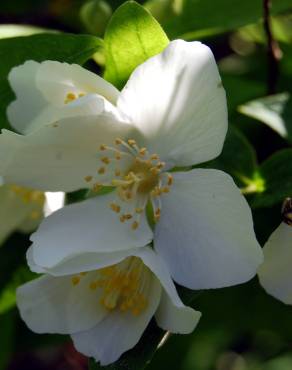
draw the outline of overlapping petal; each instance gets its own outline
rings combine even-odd
[[[261,284],[267,292],[276,298],[287,304],[292,304],[292,272],[291,268],[292,254],[292,227],[286,223],[282,222],[278,228],[274,231],[263,248],[264,256],[264,261],[258,271],[259,280]]]
[[[93,252],[106,253],[117,252],[133,248],[143,247],[151,241],[153,234],[145,218],[142,216],[139,231],[130,229],[132,225],[121,223],[116,214],[112,212],[109,206],[116,196],[114,192],[106,195],[94,198],[75,204],[67,206],[45,219],[40,226],[37,232],[32,235],[31,239],[33,242],[33,258],[34,264],[47,268],[52,267],[62,261],[84,253]]]
[[[210,160],[215,157],[221,152],[227,129],[227,109],[225,93],[213,55],[208,47],[198,42],[185,42],[181,40],[175,40],[160,54],[151,58],[137,68],[132,74],[118,100],[118,107],[133,123],[140,131],[141,135],[138,139],[153,153],[158,153],[163,160],[167,162],[169,167],[176,166],[192,165]]]
[[[8,108],[7,113],[11,125],[19,132],[25,134],[30,133],[36,129],[62,118],[71,117],[82,114],[90,114],[94,107],[88,106],[86,99],[78,97],[89,95],[101,95],[107,100],[115,104],[119,93],[113,86],[97,75],[75,64],[60,63],[55,61],[46,61],[42,63],[38,63],[34,61],[28,61],[23,64],[12,69],[8,77],[10,84],[16,95],[16,100],[12,102]],[[70,101],[66,100],[67,94],[71,94],[71,97],[76,96],[76,100]],[[97,98],[95,104],[99,104]]]
[[[155,229],[154,247],[167,263],[174,279],[180,284],[193,289],[202,289],[223,287],[245,282],[254,276],[259,265],[262,261],[262,252],[254,234],[251,211],[247,203],[234,183],[230,176],[221,171],[205,169],[196,169],[189,172],[173,174],[174,182],[170,194],[163,197],[161,218]]]
[[[131,131],[131,126],[120,120],[113,112],[106,112],[98,115],[82,116],[67,118],[43,127],[25,136],[4,130],[0,136],[0,154],[3,159],[0,165],[0,172],[7,183],[14,183],[46,191],[70,191],[93,186],[95,180],[104,182],[110,173],[99,175],[97,170],[100,166],[100,160],[97,154],[101,143],[112,143],[117,136],[123,137]],[[86,181],[89,177],[92,183]]]

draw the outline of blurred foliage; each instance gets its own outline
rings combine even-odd
[[[273,31],[282,52],[277,90],[277,94],[267,97],[267,66],[266,37],[263,29],[261,0],[157,0],[139,1],[146,10],[133,3],[118,10],[108,24],[111,14],[124,0],[43,0],[15,0],[0,2],[0,38],[7,38],[0,41],[0,127],[9,127],[5,115],[7,105],[14,97],[8,85],[7,76],[10,69],[28,59],[41,60],[49,59],[86,64],[87,68],[102,74],[105,66],[105,77],[119,87],[123,85],[135,67],[151,56],[159,52],[167,45],[168,39],[180,37],[190,40],[198,39],[207,43],[212,49],[218,62],[228,100],[230,127],[221,156],[203,166],[221,169],[229,173],[246,195],[252,207],[257,237],[262,245],[281,221],[280,211],[283,198],[292,194],[292,173],[291,124],[292,120],[291,97],[292,75],[292,0],[272,0]],[[184,336],[172,335],[155,355],[156,348],[164,334],[153,321],[136,348],[126,353],[116,365],[112,365],[107,369],[142,369],[150,358],[155,357],[147,369],[208,370],[291,370],[292,363],[292,307],[284,305],[267,295],[255,279],[247,284],[231,288],[204,291],[199,294],[183,290],[186,302],[193,300],[193,306],[203,312],[202,321],[192,335]],[[0,249],[0,370],[33,370],[66,369],[65,365],[46,365],[51,357],[64,350],[72,360],[73,356],[64,343],[68,341],[68,337],[37,335],[31,333],[21,321],[14,306],[16,285],[32,277],[25,266],[25,253],[29,244],[28,237],[20,234],[14,234]],[[19,364],[16,359],[20,353],[27,353],[38,358],[37,366],[29,356],[28,362]],[[68,196],[71,202],[78,200],[84,195],[82,191]],[[67,368],[79,370],[87,368],[73,363]],[[104,48],[98,37],[105,35]],[[48,34],[49,30],[67,33]],[[44,35],[26,36],[44,31]],[[150,13],[161,23],[162,29]],[[91,36],[79,35],[90,32]],[[92,370],[97,366],[92,363]]]

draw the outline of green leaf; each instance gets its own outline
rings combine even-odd
[[[8,83],[7,76],[12,67],[19,65],[30,59],[40,62],[48,59],[71,63],[76,63],[81,64],[88,60],[101,46],[101,40],[93,36],[64,34],[41,34],[25,37],[19,37],[0,40],[0,124],[0,128],[9,127],[6,115],[6,109],[8,104],[14,99],[14,95]]]
[[[254,149],[245,137],[240,131],[235,128],[230,126],[227,134],[222,152],[219,157],[205,164],[204,167],[211,168],[219,169],[230,174],[232,176],[233,176],[239,186],[245,185],[249,185],[253,181],[257,168],[256,157]]]
[[[15,306],[16,302],[16,290],[18,287],[26,282],[31,280],[37,276],[37,275],[31,272],[27,266],[21,266],[13,273],[12,277],[8,283],[6,285],[0,292],[0,315],[7,312],[9,310]]]
[[[13,351],[14,337],[14,317],[15,316],[10,313],[0,316],[1,339],[0,362],[0,370],[6,370],[10,359],[12,355]]]
[[[275,204],[280,203],[287,197],[292,196],[292,149],[285,149],[280,151],[273,155],[264,162],[262,164],[259,169],[259,176],[263,179],[263,183],[264,187],[262,192],[257,193],[251,202],[252,207],[256,208],[259,207],[269,207]]]
[[[165,33],[155,19],[142,7],[138,4],[132,1],[128,1],[118,8],[114,14],[106,30],[104,42],[105,42],[106,63],[105,78],[119,88],[122,88],[135,68],[149,58],[161,52],[167,46],[169,41]]]
[[[292,142],[292,96],[288,93],[282,93],[254,100],[242,105],[238,108],[240,112],[248,116],[256,119],[266,124],[275,131],[281,136],[291,142]]]
[[[165,0],[169,3],[173,10],[165,20],[165,14],[161,20],[163,27],[171,39],[183,36],[184,38],[195,39],[234,30],[245,25],[254,23],[262,18],[262,0],[207,0]],[[277,14],[291,8],[291,0],[279,0],[272,3],[272,14]],[[161,14],[153,4],[153,0],[151,2],[151,9],[155,8],[156,14]],[[162,6],[163,2],[161,0],[157,0]]]

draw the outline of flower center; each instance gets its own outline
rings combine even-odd
[[[92,291],[101,290],[100,304],[110,311],[117,310],[124,312],[130,312],[136,316],[143,312],[147,306],[147,292],[150,286],[152,274],[148,268],[144,264],[140,258],[134,257],[129,257],[117,264],[97,270],[94,279],[90,279],[89,287]],[[71,279],[73,286],[78,285],[83,276],[88,273],[82,273],[72,277]]]
[[[125,222],[131,219],[133,231],[137,229],[140,222],[140,218],[144,211],[149,200],[152,204],[154,220],[158,222],[161,211],[161,195],[169,193],[173,180],[172,175],[164,171],[165,163],[161,161],[157,154],[150,154],[145,147],[139,147],[134,139],[130,139],[125,142],[117,137],[113,146],[109,146],[102,144],[99,149],[99,153],[101,165],[97,170],[98,176],[112,179],[108,182],[106,181],[95,182],[93,185],[93,190],[98,190],[103,186],[112,186],[116,187],[119,201],[110,204],[110,208],[115,212],[119,214],[121,222]],[[87,182],[93,181],[94,176],[90,175],[83,178]]]
[[[67,93],[64,99],[64,104],[68,104],[76,100],[77,99],[82,97],[85,96],[85,93],[78,93],[78,94],[74,92],[70,92],[68,93]]]

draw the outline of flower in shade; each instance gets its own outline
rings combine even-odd
[[[243,282],[251,278],[262,260],[262,253],[254,234],[251,212],[245,200],[229,175],[213,169],[189,169],[194,165],[213,159],[220,154],[227,129],[227,110],[225,93],[213,55],[209,48],[200,42],[171,41],[162,53],[149,59],[135,70],[121,92],[99,77],[88,78],[88,71],[80,67],[49,61],[42,63],[28,62],[12,70],[9,79],[17,97],[8,110],[11,123],[22,135],[5,130],[0,137],[0,153],[5,159],[0,166],[0,172],[7,181],[51,191],[71,191],[86,187],[95,192],[104,186],[114,188],[112,192],[66,207],[45,220],[33,238],[32,254],[36,265],[50,267],[75,254],[87,252],[109,253],[145,246],[154,238],[154,247],[167,263],[173,278],[179,283],[193,289],[222,287]],[[23,107],[33,107],[27,121],[22,120]],[[146,216],[146,209],[155,224],[152,231]]]
[[[17,231],[26,233],[30,233],[36,229],[43,217],[48,215],[60,208],[63,204],[63,193],[47,193],[16,185],[4,184],[0,186],[0,205],[1,203],[0,212],[0,243],[3,243],[13,232]]]
[[[38,333],[51,333],[70,334],[78,351],[88,356],[93,357],[103,365],[109,364],[115,361],[126,351],[133,347],[138,341],[153,316],[160,327],[171,332],[184,334],[189,333],[196,327],[201,315],[198,311],[184,305],[180,299],[166,267],[157,254],[149,246],[120,253],[107,254],[103,259],[99,254],[91,253],[72,258],[50,270],[41,270],[47,274],[18,288],[17,293],[17,303],[22,317],[30,329]]]
[[[261,284],[267,292],[276,298],[287,304],[292,304],[292,273],[291,269],[292,259],[292,199],[288,198],[285,202],[283,208],[283,221],[272,234],[266,243],[263,249],[264,255],[264,262],[260,267],[258,273],[259,279]]]

